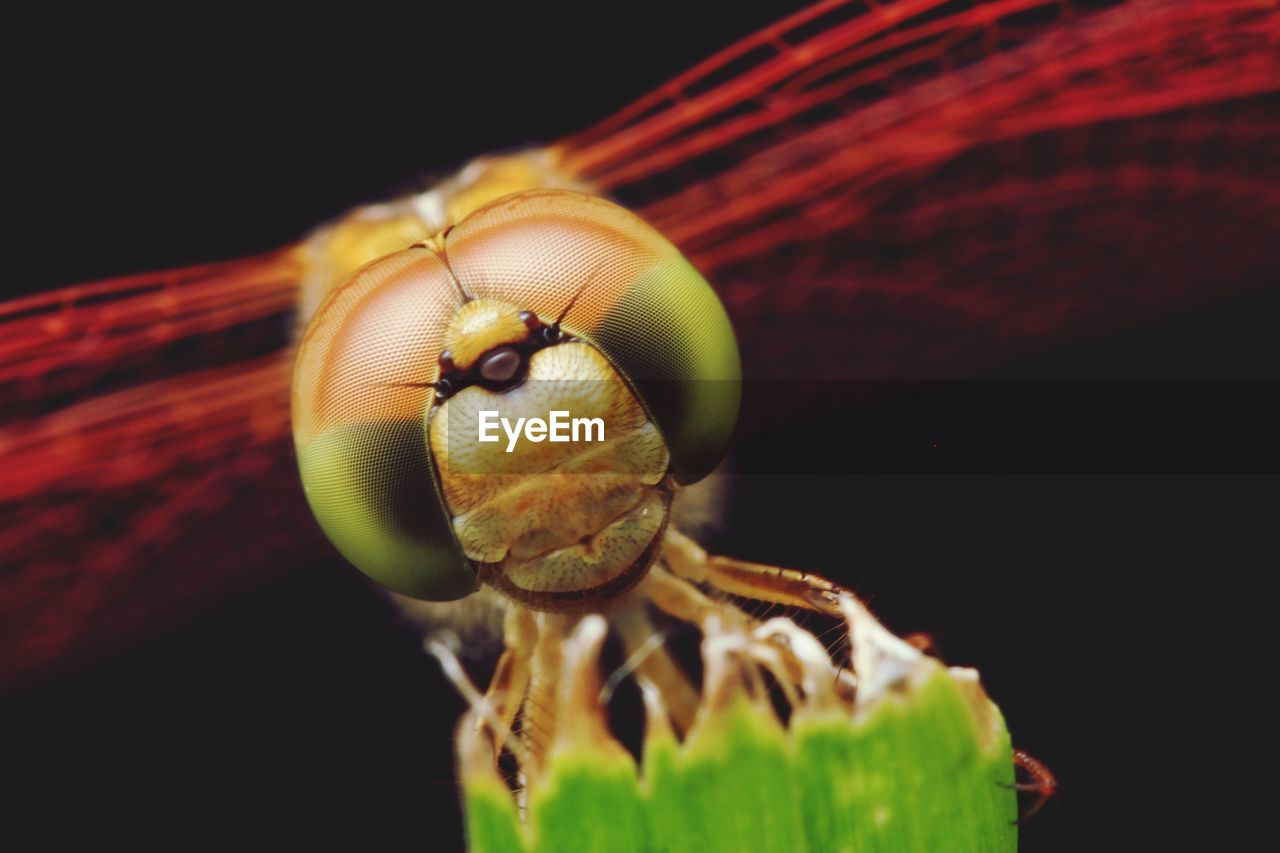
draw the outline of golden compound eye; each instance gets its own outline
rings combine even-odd
[[[522,360],[519,352],[513,348],[508,346],[498,348],[488,353],[482,357],[478,365],[478,372],[483,381],[490,384],[501,386],[515,378],[520,369]]]

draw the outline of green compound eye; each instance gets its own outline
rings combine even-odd
[[[739,351],[728,317],[710,286],[665,238],[629,211],[602,199],[565,191],[536,191],[507,196],[473,212],[431,247],[417,246],[370,263],[330,295],[311,322],[300,346],[294,377],[293,421],[300,470],[310,505],[326,534],[345,557],[379,583],[414,597],[443,601],[466,595],[476,587],[476,573],[453,536],[436,472],[429,460],[426,438],[445,331],[461,304],[459,287],[474,298],[501,301],[550,322],[563,315],[563,330],[595,346],[633,389],[660,431],[670,457],[670,474],[678,483],[692,483],[709,473],[724,455],[736,424],[741,394]]]
[[[439,505],[419,422],[381,421],[336,428],[319,437],[298,460],[311,505],[327,535],[349,561],[384,586],[413,597],[439,601],[461,598],[474,591],[478,581],[453,543],[447,520]]]

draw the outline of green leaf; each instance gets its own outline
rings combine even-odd
[[[1017,807],[1009,736],[1000,713],[982,691],[973,670],[954,669],[894,644],[900,643],[873,621],[852,633],[864,650],[853,658],[859,667],[860,700],[851,709],[799,702],[784,727],[769,704],[740,691],[707,690],[696,724],[682,743],[663,725],[651,725],[640,767],[614,742],[576,735],[551,752],[543,774],[530,794],[524,822],[509,790],[494,772],[463,771],[469,842],[475,852],[604,850],[789,851],[992,851],[1015,851]]]

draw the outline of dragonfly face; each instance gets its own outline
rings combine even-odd
[[[366,265],[322,303],[302,339],[294,378],[293,431],[307,500],[328,537],[353,564],[385,586],[420,599],[445,600],[466,596],[482,581],[538,610],[591,608],[633,586],[652,564],[661,546],[674,488],[704,477],[722,458],[737,418],[740,389],[738,348],[725,311],[707,282],[662,236],[624,208],[577,192],[543,191],[508,195],[476,211],[436,237]],[[552,422],[552,434],[510,431],[510,423]],[[599,424],[598,434],[573,439],[568,423]],[[557,412],[566,420],[562,437],[553,432]]]

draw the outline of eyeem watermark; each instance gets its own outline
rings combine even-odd
[[[512,424],[509,418],[499,416],[497,411],[480,410],[478,414],[478,442],[495,443],[501,441],[497,431],[500,425],[508,440],[506,453],[513,452],[522,432],[526,440],[536,443],[546,440],[552,442],[603,442],[605,438],[604,422],[602,418],[571,418],[568,411],[554,410],[549,412],[549,419],[520,417]]]

